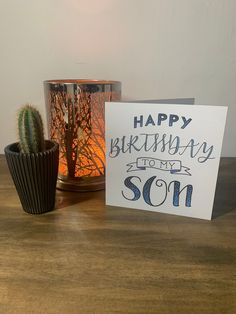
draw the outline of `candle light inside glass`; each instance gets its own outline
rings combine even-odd
[[[104,121],[105,111],[105,102],[120,100],[121,94],[121,86],[120,82],[112,81],[76,80],[58,80],[56,81],[47,81],[44,83],[45,89],[45,96],[47,108],[47,113],[50,138],[59,143],[60,149],[59,173],[57,186],[62,189],[75,190],[96,190],[104,188],[105,180],[105,125]]]

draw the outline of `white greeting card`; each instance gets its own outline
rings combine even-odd
[[[105,104],[106,128],[106,204],[111,205],[159,212],[205,219],[211,219],[216,184],[225,124],[227,111],[227,107],[219,106],[190,106],[175,104],[133,103],[124,103],[110,102]]]

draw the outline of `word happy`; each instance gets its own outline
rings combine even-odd
[[[155,119],[153,118],[151,114],[149,114],[147,118],[144,121],[144,117],[143,115],[137,116],[134,117],[134,128],[141,127],[146,126],[144,127],[151,126],[159,126],[165,121],[169,124],[167,125],[171,127],[175,124],[173,123],[181,123],[181,129],[183,129],[193,120],[190,118],[187,119],[187,118],[183,116],[179,117],[178,115],[172,114],[168,115],[163,113],[159,113]]]

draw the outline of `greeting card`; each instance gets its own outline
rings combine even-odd
[[[194,105],[190,106],[175,104],[133,103],[123,103],[111,102],[105,104],[106,128],[106,204],[111,205],[159,212],[205,219],[211,219],[224,131],[227,111],[227,107],[221,106],[206,106]]]

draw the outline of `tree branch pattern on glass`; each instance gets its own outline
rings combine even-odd
[[[104,123],[105,109],[105,102],[107,101],[119,99],[119,95],[114,92],[98,92],[91,90],[79,88],[79,90],[75,90],[73,96],[65,91],[51,91],[49,96],[51,105],[50,120],[50,132],[51,138],[60,144],[60,153],[59,176],[74,179],[78,178],[85,179],[90,177],[105,176],[105,127]]]

